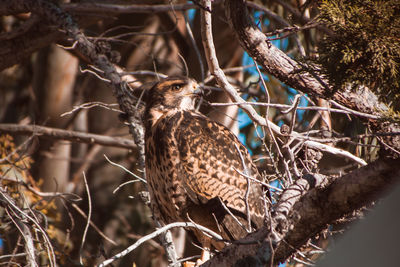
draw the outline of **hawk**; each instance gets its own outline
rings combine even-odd
[[[148,92],[144,117],[145,131],[145,139],[146,173],[150,198],[151,208],[156,219],[165,224],[176,222],[194,222],[210,229],[219,234],[226,240],[236,240],[244,237],[250,231],[261,227],[264,223],[265,205],[263,189],[259,182],[260,176],[247,150],[229,129],[203,115],[195,110],[195,101],[201,93],[199,86],[194,80],[184,77],[169,77],[156,83]],[[224,242],[214,240],[193,228],[192,232],[204,248],[201,261],[208,260],[209,255],[206,251],[212,248],[220,250],[225,246]]]

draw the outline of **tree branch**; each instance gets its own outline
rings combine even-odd
[[[374,93],[364,86],[359,86],[354,90],[350,86],[339,91],[334,92],[327,81],[311,71],[317,66],[311,67],[296,61],[292,59],[279,49],[270,43],[267,38],[254,23],[248,13],[245,0],[225,0],[226,14],[231,26],[237,35],[241,45],[265,70],[287,85],[299,91],[325,99],[330,99],[342,104],[349,108],[362,112],[377,115],[381,115],[389,110],[388,106],[384,103],[379,101],[378,97]],[[393,123],[381,123],[378,121],[370,120],[375,131],[382,132],[394,132],[400,130],[400,125]],[[390,137],[385,139],[385,142],[396,150],[400,150],[400,137]]]
[[[270,43],[267,38],[254,23],[248,13],[245,0],[233,0],[231,1],[225,1],[226,13],[232,28],[237,35],[241,45],[246,51],[262,65],[265,70],[273,75],[281,81],[299,91],[323,98],[332,98],[336,101],[362,112],[374,114],[379,114],[379,112],[389,110],[385,103],[379,102],[377,97],[367,88],[363,87],[358,87],[357,92],[353,92],[348,88],[344,88],[342,92],[333,92],[329,84],[326,80],[311,72],[312,68],[292,59],[279,49]]]
[[[382,194],[394,184],[399,182],[400,174],[400,169],[393,170],[393,166],[399,166],[400,159],[394,160],[378,160],[339,178],[325,188],[316,188],[307,193],[299,202],[295,204],[289,216],[289,221],[292,226],[284,239],[277,247],[275,251],[275,258],[279,261],[283,261],[310,238],[315,234],[326,228],[327,225],[332,223],[355,210],[359,209],[382,196]]]
[[[280,127],[277,125],[259,115],[251,104],[247,104],[228,81],[222,69],[220,68],[215,49],[213,39],[211,25],[211,14],[205,10],[201,10],[201,32],[203,45],[210,71],[214,76],[219,86],[226,92],[233,102],[237,103],[249,116],[253,121],[260,125],[272,130],[276,134],[280,134]],[[323,144],[311,141],[306,141],[306,145],[311,148],[321,150],[346,157],[351,159],[362,165],[366,165],[365,161],[356,157],[350,153],[341,149],[333,147]],[[211,2],[203,0],[201,4],[208,9],[211,9]],[[291,136],[295,138],[301,137],[299,133],[292,131]]]
[[[53,139],[60,139],[83,143],[94,144],[98,144],[106,146],[111,146],[125,148],[129,149],[133,149],[137,148],[136,144],[132,140],[119,137],[113,137],[87,133],[81,132],[71,131],[41,126],[33,125],[2,124],[0,124],[0,132],[5,133],[23,135],[38,135],[42,137]]]
[[[364,206],[372,201],[377,199],[385,190],[391,187],[394,183],[399,182],[400,173],[400,169],[393,171],[393,166],[398,166],[400,163],[400,159],[394,160],[379,160],[339,178],[324,188],[316,188],[312,189],[308,192],[291,208],[287,221],[283,227],[281,223],[274,228],[285,236],[284,238],[275,243],[273,252],[271,254],[270,242],[268,237],[270,233],[267,227],[262,228],[256,232],[251,234],[244,239],[227,247],[220,253],[214,256],[210,261],[206,262],[203,266],[238,266],[243,260],[254,262],[254,266],[264,266],[269,264],[273,253],[274,263],[282,262],[292,255],[295,251],[307,242],[310,238],[324,229],[330,224],[345,215]],[[272,219],[276,221],[276,214]]]
[[[245,0],[234,0],[230,1],[225,1],[226,15],[233,29],[237,35],[241,45],[258,63],[262,65],[264,69],[286,84],[302,92],[320,96],[328,96],[332,93],[327,82],[320,79],[314,75],[310,74],[304,67],[269,42],[267,37],[259,29],[250,18],[248,14],[247,8]]]
[[[53,25],[59,28],[59,30],[64,31],[67,37],[71,39],[78,51],[92,63],[101,74],[101,76],[107,80],[113,91],[114,96],[116,97],[121,110],[126,114],[125,118],[128,123],[130,132],[131,133],[139,151],[138,159],[139,167],[144,170],[145,155],[144,150],[144,128],[142,124],[141,117],[139,110],[140,100],[138,104],[137,98],[132,95],[133,89],[129,86],[127,82],[123,81],[117,69],[109,60],[106,54],[93,43],[81,32],[79,27],[70,15],[52,2],[44,0],[17,0],[5,2],[12,2],[12,12],[25,12],[29,11],[45,18],[49,25]],[[166,248],[167,252],[174,252],[174,249],[167,249],[173,247],[173,244],[163,244]],[[4,11],[3,7],[8,5],[0,3],[0,14]],[[171,259],[177,255],[168,255]]]
[[[104,14],[109,15],[122,14],[145,13],[156,13],[172,11],[184,11],[190,9],[196,9],[200,8],[197,5],[189,3],[183,4],[146,5],[140,4],[132,4],[128,5],[99,3],[70,3],[62,5],[62,8],[68,12],[77,13],[77,14],[82,13],[86,15],[89,14]]]

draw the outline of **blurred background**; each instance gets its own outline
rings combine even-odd
[[[58,31],[30,13],[1,16],[1,34],[10,36],[16,29],[25,30],[34,51],[21,55],[19,51],[13,52],[19,63],[3,68],[0,74],[0,122],[23,126],[32,126],[29,131],[16,130],[7,135],[0,129],[0,167],[2,199],[9,195],[15,205],[32,216],[49,235],[58,266],[93,266],[116,254],[155,229],[150,210],[141,197],[146,185],[132,175],[144,177],[137,160],[138,151],[134,143],[119,146],[73,141],[54,135],[38,134],[33,126],[43,126],[54,129],[95,134],[132,140],[127,128],[119,118],[119,107],[108,84],[94,75],[90,63],[73,48],[73,44]],[[229,103],[230,99],[217,85],[208,71],[200,34],[199,4],[195,1],[125,1],[58,1],[59,6],[71,14],[89,39],[105,50],[112,61],[119,66],[138,97],[163,75],[187,75],[206,85],[206,95],[202,102],[201,112],[231,129],[250,150],[255,162],[267,181],[278,188],[285,188],[289,180],[265,129],[255,126],[251,119],[235,105],[216,106],[211,103]],[[304,62],[318,60],[318,44],[333,32],[319,20],[321,9],[319,1],[294,0],[290,1],[256,1],[248,3],[250,13],[259,28],[270,38],[272,43],[291,57]],[[300,97],[298,107],[315,106],[328,107],[327,101],[300,94],[268,74],[262,73],[267,89],[263,84],[252,59],[243,50],[228,23],[222,1],[213,1],[212,24],[215,47],[221,67],[245,101],[292,105],[296,94]],[[282,107],[254,106],[258,112],[280,126],[293,124],[294,130],[323,138],[350,136],[366,133],[367,129],[356,118],[340,113],[300,109],[296,112],[282,113]],[[9,266],[25,266],[26,260],[24,234],[30,234],[35,242],[34,247],[40,252],[39,261],[42,266],[50,265],[49,250],[39,227],[34,231],[29,231],[29,226],[36,225],[29,219],[18,228],[10,218],[21,215],[16,210],[0,207],[0,256],[0,263]],[[306,149],[298,154],[308,171],[334,175],[344,174],[358,166],[345,158]],[[114,266],[168,266],[163,247],[156,238],[145,243],[115,263]],[[377,156],[376,140],[372,138],[338,143],[336,145],[369,162]],[[173,230],[174,241],[180,258],[199,255],[200,251],[186,236],[184,230]],[[312,241],[324,249],[332,233],[342,232],[349,222],[344,220],[343,224],[338,223]],[[304,251],[308,259],[294,257],[285,265],[309,265],[323,250],[310,247]],[[136,5],[154,5],[154,12],[134,11]],[[92,224],[88,229],[83,247],[81,247],[89,213]],[[159,12],[157,10],[169,5],[177,5],[176,10]],[[123,10],[132,9],[124,12],[113,9],[112,4]]]

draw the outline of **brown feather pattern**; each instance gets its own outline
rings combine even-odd
[[[237,172],[247,173],[259,181],[260,176],[247,150],[229,129],[199,113],[194,110],[195,91],[198,84],[191,79],[179,77],[172,77],[161,81],[152,88],[149,92],[145,116],[146,136],[146,172],[151,201],[151,207],[156,218],[165,224],[180,221],[193,221],[221,234],[226,239],[235,240],[243,237],[248,233],[236,222],[240,221],[247,229],[247,210],[245,198],[248,186],[250,186],[248,200],[251,222],[254,229],[262,226],[264,222],[264,205],[262,188],[260,184],[244,177]],[[208,239],[196,229],[194,233],[201,243]],[[212,245],[219,250],[223,247],[223,243],[211,241]],[[244,168],[240,154],[242,155],[246,168]],[[236,216],[236,221],[229,212]]]

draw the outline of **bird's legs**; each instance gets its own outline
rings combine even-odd
[[[188,261],[183,264],[184,267],[196,267],[200,266],[204,263],[210,259],[210,245],[211,241],[209,238],[205,238],[202,243],[203,250],[202,251],[200,259],[197,260],[196,263]]]
[[[204,248],[204,250],[202,251],[200,259],[199,258],[196,262],[196,266],[198,266],[202,265],[202,264],[210,259],[210,253],[209,248]]]
[[[204,238],[204,239],[202,243],[203,248],[200,259],[199,258],[196,262],[196,266],[198,266],[202,265],[202,264],[210,259],[210,255],[211,239],[209,238]]]

